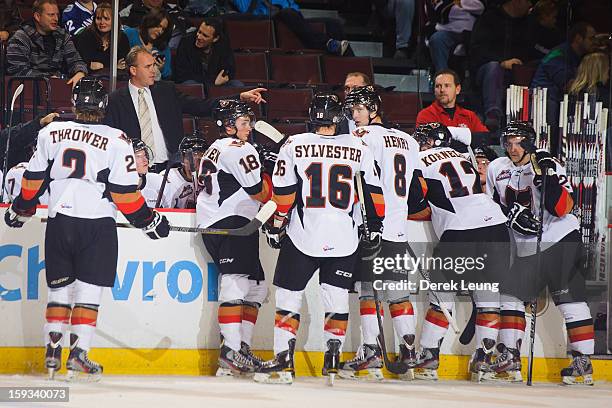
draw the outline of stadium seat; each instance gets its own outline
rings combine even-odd
[[[513,84],[521,86],[525,86],[529,87],[532,79],[535,74],[537,67],[533,66],[518,64],[512,65],[512,70]]]
[[[230,40],[230,44],[233,49],[268,49],[275,48],[275,40],[272,20],[237,20],[228,18],[224,20],[225,32]]]
[[[321,72],[319,58],[319,54],[302,54],[298,55],[282,54],[270,54],[271,75],[271,79],[279,83],[302,84],[318,84],[323,82]]]
[[[361,72],[368,75],[373,81],[373,69],[371,57],[346,57],[322,56],[322,62],[324,77],[326,83],[337,85],[338,84],[344,84],[346,74],[352,72]]]
[[[301,50],[307,48],[302,42],[286,24],[280,21],[276,21],[275,23],[277,44],[279,49],[286,50]],[[319,32],[326,33],[326,28],[324,22],[308,22],[314,31]]]
[[[254,88],[250,87],[239,87],[217,86],[211,86],[208,91],[208,98],[213,98],[232,97],[239,98],[240,93]],[[261,106],[254,103],[248,103],[251,107],[257,118],[263,117]],[[267,100],[265,92],[263,97]]]
[[[262,52],[257,52],[253,53],[234,53],[236,71],[233,78],[244,82],[253,82],[268,81],[268,66],[266,54]]]
[[[200,98],[204,98],[205,94],[204,89],[202,84],[176,84],[176,89],[185,94],[196,97]]]
[[[395,124],[411,125],[414,126],[419,108],[418,103],[418,96],[416,93],[406,92],[386,92],[381,94],[382,102],[382,109],[384,114],[384,118],[388,121]]]
[[[267,117],[269,121],[287,119],[305,120],[308,116],[308,110],[312,97],[312,89],[280,89],[270,89],[266,94],[267,105],[266,105]]]

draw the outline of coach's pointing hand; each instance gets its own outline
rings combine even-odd
[[[256,88],[251,90],[243,92],[240,95],[240,100],[244,102],[253,102],[257,104],[264,103],[266,103],[266,100],[262,98],[261,92],[264,92],[268,90],[265,88]]]

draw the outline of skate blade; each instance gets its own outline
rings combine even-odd
[[[99,382],[102,377],[102,373],[92,374],[84,373],[79,371],[71,370],[67,370],[67,374],[65,380],[68,382],[75,382],[86,383]]]
[[[254,373],[253,380],[258,383],[267,384],[286,384],[291,385],[293,382],[293,377],[291,372],[277,372],[273,373]]]
[[[480,371],[475,373],[471,371],[471,381],[474,382],[478,383],[488,381],[493,381],[495,377],[495,373],[491,372],[484,372]]]
[[[362,381],[380,381],[384,380],[384,376],[381,369],[377,368],[373,369],[368,369],[359,371],[347,370],[338,370],[338,376],[343,379]]]
[[[413,381],[415,378],[415,369],[411,368],[409,368],[407,372],[403,374],[399,374],[398,376],[400,380],[405,381]],[[437,380],[437,376],[436,374],[436,378]]]
[[[215,376],[218,377],[238,377],[242,374],[241,373],[232,369],[223,367],[219,367],[216,372]]]
[[[584,385],[591,386],[595,385],[593,380],[592,375],[588,374],[580,377],[564,376],[562,380],[562,384],[565,385]]]
[[[53,368],[48,368],[48,380],[54,380],[56,379],[55,376],[59,369]]]
[[[327,385],[330,386],[330,387],[334,385],[335,377],[336,377],[336,373],[329,373],[327,376]]]
[[[503,372],[495,373],[490,381],[503,382],[518,383],[522,383],[523,379],[520,371],[505,371]]]
[[[438,377],[437,370],[420,368],[415,368],[414,371],[414,378],[420,380],[432,381],[437,381]]]

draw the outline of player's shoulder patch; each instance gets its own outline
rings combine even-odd
[[[241,147],[245,146],[246,142],[238,139],[232,139],[228,145],[226,146],[231,147]]]
[[[285,146],[289,146],[294,140],[294,136],[291,136],[287,138],[283,144],[282,143],[281,149],[287,147]]]
[[[121,132],[119,136],[118,135],[118,139],[123,141],[129,145],[132,145],[132,140],[130,138],[129,139],[125,133]]]
[[[352,131],[353,136],[360,138],[361,138],[368,134],[369,132],[369,130],[363,127],[359,127]]]

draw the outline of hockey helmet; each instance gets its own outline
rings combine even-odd
[[[103,84],[100,80],[92,77],[83,77],[74,87],[72,93],[72,103],[76,110],[83,112],[105,112],[108,101],[108,96]]]
[[[476,147],[473,151],[476,159],[480,158],[484,158],[491,162],[496,159],[498,158],[498,156],[495,152],[494,150],[487,146],[484,145]]]
[[[446,126],[437,122],[433,122],[420,125],[414,130],[413,138],[418,142],[421,147],[427,146],[436,147],[446,147],[450,146],[452,139],[452,135]]]
[[[136,139],[132,141],[133,150],[136,155],[139,151],[144,151],[147,159],[150,163],[153,161],[154,157],[152,150],[145,142],[140,139]]]
[[[323,92],[325,93],[317,93],[312,100],[309,109],[309,115],[310,123],[321,126],[327,126],[337,124],[341,121],[343,116],[342,111],[342,106],[339,98],[336,94]]]
[[[345,100],[344,105],[344,112],[347,117],[352,117],[352,107],[358,105],[364,105],[369,112],[374,112],[379,115],[380,115],[382,108],[382,101],[379,95],[373,86],[369,85],[368,86],[358,87],[350,91]]]
[[[183,156],[189,153],[189,152],[194,153],[204,153],[208,147],[205,140],[194,136],[187,136],[182,139],[179,145],[179,150]]]
[[[225,126],[234,127],[237,119],[244,116],[248,116],[251,122],[255,122],[255,114],[247,103],[241,101],[230,99],[224,99],[219,101],[218,107],[213,111],[213,118],[216,124],[220,129],[222,133],[225,133]]]
[[[511,137],[522,137],[520,144],[526,153],[532,153],[536,151],[536,134],[530,122],[518,121],[508,123],[501,133],[501,139],[504,147],[507,147],[507,140]]]

